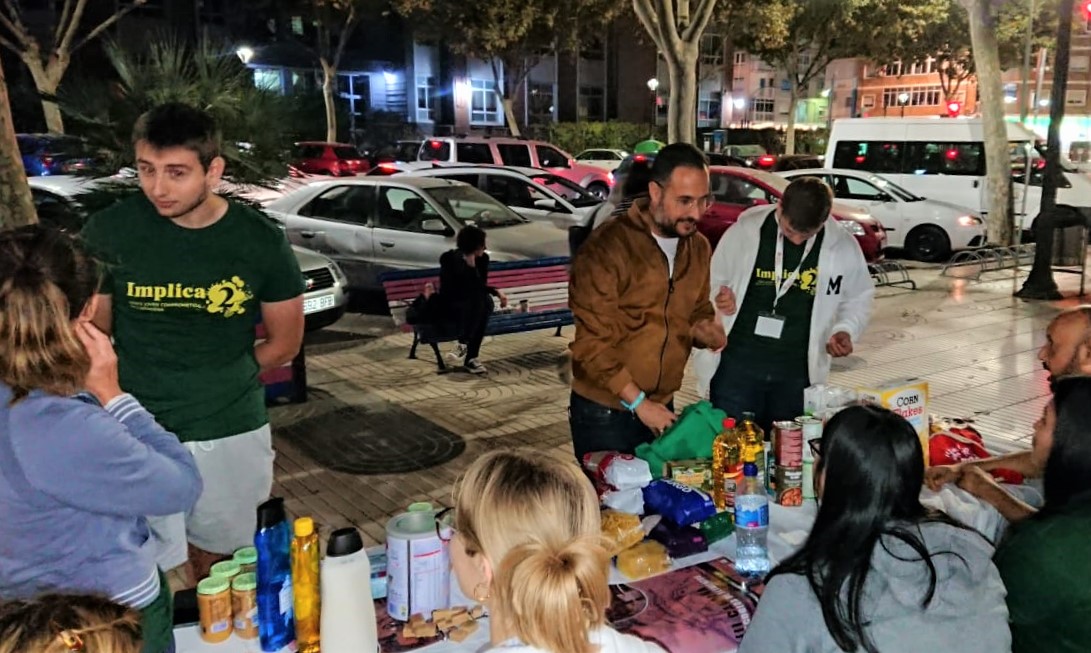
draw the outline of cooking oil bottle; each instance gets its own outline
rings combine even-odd
[[[743,449],[742,456],[744,460],[753,460],[758,470],[757,482],[762,487],[766,487],[766,458],[764,430],[754,421],[755,414],[751,412],[742,412],[742,421],[738,428]]]
[[[715,439],[713,445],[713,470],[712,474],[713,492],[713,500],[718,510],[732,510],[734,506],[736,487],[741,477],[742,469],[742,443],[735,419],[729,417],[723,421],[723,430]]]
[[[320,653],[320,597],[319,574],[319,541],[313,520],[308,517],[301,517],[294,522],[295,537],[292,542],[291,550],[292,582],[294,595],[295,628],[298,649],[299,653]]]

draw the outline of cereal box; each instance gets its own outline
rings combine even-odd
[[[929,460],[929,422],[928,401],[929,391],[927,382],[918,378],[908,378],[896,380],[870,387],[862,387],[858,389],[861,397],[889,409],[905,418],[917,432],[922,445],[925,467]]]

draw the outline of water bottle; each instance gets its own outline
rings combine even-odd
[[[371,653],[378,650],[377,624],[371,588],[370,562],[357,528],[349,527],[334,531],[330,536],[321,570],[321,653]]]
[[[744,478],[742,487],[736,496],[735,505],[736,556],[735,561],[736,570],[747,580],[760,580],[770,569],[767,546],[767,535],[769,519],[768,495],[758,480],[758,467],[750,457],[745,463],[743,471]]]
[[[286,516],[283,498],[272,498],[259,506],[257,512],[257,527],[254,544],[258,554],[257,567],[257,594],[259,633],[262,652],[274,653],[289,645],[295,639],[293,612],[293,594],[292,590],[290,548],[292,535]]]

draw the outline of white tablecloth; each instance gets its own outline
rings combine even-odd
[[[922,503],[940,509],[995,540],[1003,533],[1006,523],[995,509],[956,487],[948,486],[938,493],[923,489],[921,496]],[[808,500],[802,507],[786,507],[775,504],[770,504],[769,556],[774,567],[803,544],[817,514],[817,503]],[[177,653],[261,653],[261,648],[257,640],[241,640],[233,635],[228,641],[215,645],[206,644],[200,639],[197,625],[176,628]],[[423,653],[475,653],[488,642],[488,623],[486,618],[478,630],[464,642],[442,641],[417,650]],[[721,557],[733,559],[735,554],[735,535],[711,545],[707,552],[673,561],[672,569],[684,568]],[[452,573],[451,605],[467,605],[472,604],[461,594]],[[1033,505],[1036,491],[1032,488],[1016,488],[1013,492]],[[610,580],[613,585],[629,581],[613,567]]]

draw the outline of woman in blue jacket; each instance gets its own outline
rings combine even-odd
[[[203,489],[199,473],[188,450],[131,396],[120,391],[115,356],[110,340],[93,326],[94,296],[99,283],[96,263],[71,237],[36,226],[0,231],[0,525],[0,602],[33,597],[48,592],[98,594],[141,611],[145,653],[173,651],[171,596],[164,578],[155,563],[155,550],[144,516],[171,514],[190,510]]]

